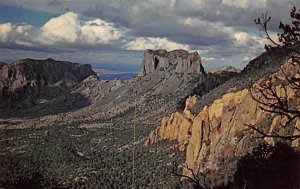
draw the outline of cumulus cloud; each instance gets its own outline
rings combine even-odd
[[[175,41],[171,41],[166,38],[162,38],[144,37],[139,37],[134,40],[129,42],[122,47],[128,50],[136,50],[155,49],[164,49],[168,50],[181,49],[185,49],[189,50],[190,48],[190,46],[174,42]]]
[[[43,27],[41,29],[41,37],[43,41],[41,42],[45,42],[47,44],[53,44],[59,42],[66,42],[73,43],[78,39],[81,26],[80,22],[78,18],[78,15],[72,12],[69,12],[65,14],[55,18],[50,19],[49,21],[45,23]]]
[[[12,44],[23,45],[32,46],[34,39],[33,41],[36,31],[33,26],[25,24],[16,25],[11,23],[3,23],[5,24],[0,24],[0,42],[3,43],[8,43]]]
[[[235,43],[235,45],[242,47],[251,47],[259,45],[261,41],[259,37],[255,35],[244,32],[237,32],[233,34],[233,39]]]
[[[103,0],[99,1],[91,0],[25,0],[20,1],[2,0],[0,4],[4,3],[10,5],[25,7],[36,10],[50,12],[56,15],[61,14],[68,10],[75,12],[62,15],[45,22],[43,26],[37,28],[29,25],[9,23],[0,25],[0,43],[10,43],[30,46],[39,45],[60,47],[64,46],[81,49],[91,49],[84,46],[94,47],[98,46],[118,50],[122,49],[133,50],[142,50],[148,48],[182,48],[202,51],[203,60],[213,64],[239,64],[246,57],[253,57],[261,53],[266,42],[261,36],[253,21],[256,18],[267,10],[272,18],[269,26],[270,32],[275,38],[278,31],[278,24],[281,20],[287,23],[292,2],[296,5],[299,0],[258,0],[254,1],[248,0],[192,0],[188,1],[172,0],[147,0],[143,1],[133,0],[122,1],[118,0]],[[86,19],[81,20],[82,16]]]
[[[0,41],[3,42],[15,44],[31,46],[34,45],[56,45],[63,46],[64,44],[68,44],[89,45],[87,46],[96,45],[111,44],[115,41],[119,39],[125,34],[126,30],[122,28],[116,28],[113,23],[109,23],[99,19],[88,21],[84,21],[80,20],[78,14],[71,12],[69,12],[64,14],[57,17],[51,19],[44,24],[41,28],[37,28],[27,24],[16,24],[8,23],[0,24]]]
[[[0,27],[0,40],[1,42],[5,42],[7,41],[8,35],[12,30],[12,24],[10,23],[4,23],[6,24],[1,24]]]
[[[125,31],[125,29],[119,30],[114,27],[112,23],[108,23],[100,19],[96,19],[96,20],[86,22],[86,24],[81,27],[82,39],[84,41],[87,43],[91,44],[96,43],[108,44],[119,39],[124,35]]]
[[[220,22],[210,22],[206,20],[201,19],[194,17],[186,17],[188,18],[181,19],[179,22],[183,24],[184,27],[185,25],[185,29],[189,29],[193,31],[193,30],[198,31],[198,36],[201,37],[211,37],[209,38],[216,37],[221,37],[225,38],[230,36],[227,34],[233,33],[234,29],[233,27],[226,26],[224,23]]]

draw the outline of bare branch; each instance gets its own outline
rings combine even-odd
[[[186,168],[190,173],[191,171],[192,176],[186,175],[179,173],[178,174],[178,169],[174,168],[177,166],[174,166],[172,172],[171,170],[171,174],[173,174],[175,176],[186,178],[196,186],[196,188],[203,189],[205,189],[200,184],[200,179],[199,175],[194,172],[194,170],[189,167],[187,163],[184,163],[182,166]],[[205,187],[207,186],[206,183],[206,174],[202,173],[199,174],[203,177],[204,181],[204,185]]]
[[[266,34],[266,37],[265,38],[272,42],[275,46],[281,46],[281,45],[274,41],[270,35],[268,31],[268,23],[270,22],[271,18],[272,17],[268,16],[268,11],[265,11],[267,12],[253,21],[256,23],[259,27],[260,25],[261,30]]]
[[[300,135],[281,135],[275,132],[272,132],[272,134],[267,134],[266,132],[262,131],[256,127],[250,124],[246,124],[244,125],[251,129],[256,131],[257,132],[262,135],[263,138],[278,138],[286,140],[290,140],[292,141],[298,139],[300,136]]]

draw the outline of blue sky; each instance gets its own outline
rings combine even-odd
[[[5,23],[9,22],[14,23],[25,23],[38,27],[43,25],[46,21],[55,16],[55,14],[48,12],[41,11],[29,9],[23,7],[21,6],[3,5],[1,6],[0,7],[0,23]]]
[[[142,61],[143,51],[149,48],[153,49],[162,48],[169,50],[180,48],[199,52],[204,65],[208,70],[225,65],[229,65],[241,68],[254,57],[262,53],[265,41],[253,22],[256,17],[267,10],[272,17],[272,21],[270,25],[270,32],[274,37],[278,31],[277,26],[280,21],[288,21],[289,12],[292,6],[297,5],[295,0],[192,0],[188,1],[182,0],[146,0],[142,1],[136,0],[35,0],[0,0],[0,60],[9,62],[24,58],[51,58],[82,63],[89,63],[96,67],[107,65],[121,70],[136,71]]]

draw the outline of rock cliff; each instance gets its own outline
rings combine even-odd
[[[78,150],[81,145],[77,145],[82,137],[87,146],[82,146],[82,153],[78,151],[79,156],[85,156],[84,162],[91,160],[92,166],[90,170],[94,170],[95,161],[99,156],[94,152],[98,152],[118,157],[114,159],[108,158],[108,166],[119,164],[124,173],[128,173],[128,169],[123,169],[125,164],[120,163],[120,159],[127,157],[131,158],[132,132],[132,124],[137,122],[137,150],[137,154],[145,154],[135,158],[142,163],[137,164],[143,170],[149,174],[149,178],[159,183],[156,178],[167,178],[169,184],[169,168],[174,164],[184,161],[188,167],[184,167],[183,174],[191,176],[192,172],[188,168],[192,169],[196,173],[203,173],[209,183],[209,188],[226,184],[232,179],[238,159],[253,149],[260,141],[264,140],[272,144],[274,140],[258,138],[259,134],[247,128],[244,124],[252,124],[268,132],[275,131],[299,134],[297,130],[291,130],[285,131],[280,129],[280,124],[286,122],[285,118],[262,111],[257,102],[252,99],[248,90],[248,86],[256,86],[256,83],[267,83],[263,77],[271,76],[272,84],[285,79],[285,75],[298,70],[292,63],[285,54],[275,53],[271,56],[266,53],[254,60],[240,73],[222,71],[215,73],[204,73],[200,58],[198,54],[180,50],[169,52],[163,50],[155,51],[148,50],[144,55],[150,57],[148,63],[145,59],[140,73],[143,77],[136,77],[128,81],[115,80],[111,81],[102,81],[98,79],[89,67],[65,62],[57,62],[51,59],[42,61],[30,60],[10,65],[3,65],[0,69],[1,78],[0,83],[1,88],[5,95],[14,94],[13,106],[2,108],[1,103],[6,102],[0,99],[0,130],[6,138],[7,130],[11,130],[30,128],[25,131],[36,131],[31,128],[41,128],[41,135],[30,135],[29,140],[50,135],[49,139],[56,141],[53,135],[57,132],[64,135],[55,135],[60,139],[65,136],[66,146],[70,145],[69,138]],[[169,140],[177,141],[179,149],[182,153],[163,154],[166,148],[175,149],[168,143],[155,144],[149,148],[141,148],[144,143],[148,145],[162,141]],[[293,99],[299,109],[299,99],[295,98],[295,92],[292,88],[288,88],[287,93],[289,99]],[[10,150],[11,136],[3,141],[7,147],[3,149]],[[300,121],[296,120],[293,124],[296,128],[300,128]],[[299,140],[295,140],[290,145],[299,146]],[[185,153],[185,160],[180,159],[177,155]],[[276,91],[283,91],[280,85],[276,85]],[[277,70],[286,61],[282,69],[284,73]],[[147,157],[144,152],[156,155]],[[146,165],[150,157],[153,163]],[[124,181],[131,177],[124,175]],[[152,167],[158,171],[153,173]],[[156,60],[160,59],[156,67]],[[216,171],[220,177],[215,176]],[[161,184],[158,188],[164,188]],[[158,123],[161,124],[155,129]],[[107,145],[109,140],[111,145]],[[165,173],[165,177],[160,176]]]
[[[119,116],[132,112],[136,102],[138,110],[137,120],[138,118],[140,123],[154,126],[164,116],[176,110],[178,99],[185,99],[189,94],[193,93],[193,89],[199,85],[204,86],[204,83],[208,83],[208,77],[203,70],[200,73],[192,71],[187,71],[181,70],[181,73],[176,72],[176,67],[170,67],[163,69],[158,69],[143,76],[134,78],[128,81],[115,80],[109,81],[102,81],[93,76],[90,76],[72,86],[67,88],[67,90],[61,90],[61,85],[64,86],[65,81],[71,79],[64,79],[58,82],[52,82],[53,79],[47,79],[47,86],[56,86],[54,87],[47,87],[38,95],[30,95],[34,98],[25,98],[16,102],[12,105],[4,103],[3,110],[0,102],[0,113],[4,118],[30,116],[34,118],[40,116],[52,115],[42,120],[25,120],[21,123],[16,124],[8,122],[2,127],[9,128],[21,128],[36,127],[35,125],[40,127],[77,122],[92,122],[98,120],[110,120]],[[169,61],[176,61],[177,70],[182,69],[178,66],[178,62],[181,62],[184,68],[184,63],[188,60],[194,61],[195,65],[191,65],[190,69],[194,68],[193,66],[197,65],[203,69],[198,53],[189,53],[183,50],[178,50],[168,53]],[[36,79],[24,77],[18,85],[29,83],[36,83]],[[38,77],[42,78],[42,75],[49,74],[31,67],[32,72],[38,72]],[[14,77],[7,83],[15,83],[19,79]],[[211,86],[215,86],[221,82],[210,81],[215,83]],[[62,73],[69,72],[65,69],[62,69]],[[225,80],[229,78],[225,77],[218,80]],[[43,84],[45,79],[39,79]],[[66,78],[74,78],[69,76]],[[10,111],[5,107],[9,107]],[[74,82],[67,82],[72,84]]]
[[[92,70],[90,65],[84,65],[78,64],[62,61],[56,61],[52,59],[41,60],[26,59],[10,64],[5,64],[0,67],[0,97],[6,98],[17,99],[21,98],[29,93],[37,93],[41,87],[47,87],[51,86],[60,87],[68,87],[73,86],[81,81],[87,77],[91,75],[96,75],[94,71]]]
[[[210,72],[215,73],[229,72],[238,73],[242,71],[232,66],[223,66],[218,68],[217,68]]]
[[[166,70],[171,69],[175,70],[176,73],[204,73],[204,69],[201,63],[201,59],[198,53],[196,52],[189,53],[188,51],[182,50],[176,50],[168,52],[169,51],[163,50],[146,50],[144,54],[144,57],[143,62],[140,69],[139,75],[142,76],[148,74],[157,70]]]
[[[254,125],[268,133],[275,130],[279,133],[297,134],[300,127],[300,120],[293,121],[294,129],[287,131],[279,127],[287,120],[281,116],[266,112],[259,108],[260,104],[253,100],[247,88],[232,92],[228,92],[219,98],[214,100],[211,104],[205,106],[197,113],[192,113],[191,110],[199,101],[199,96],[192,96],[187,99],[185,108],[182,113],[176,112],[162,119],[160,125],[149,135],[146,146],[161,140],[174,140],[178,141],[179,150],[185,151],[186,157],[185,163],[196,173],[204,172],[208,172],[212,173],[217,171],[219,174],[223,174],[223,183],[230,181],[233,177],[234,171],[228,173],[228,167],[231,163],[235,169],[238,158],[250,152],[262,139],[272,144],[274,143],[274,139],[266,138],[260,139],[257,133],[245,126],[245,124],[249,124]],[[278,83],[279,80],[284,80],[287,73],[293,75],[299,68],[293,63],[291,58],[282,68],[282,70],[275,73],[270,76],[273,83]],[[300,101],[296,97],[297,90],[287,87],[287,95],[289,100],[294,99],[296,102],[295,106],[300,108]],[[300,145],[300,139],[294,141],[291,145],[295,147]],[[276,86],[276,92],[284,92],[282,86]],[[192,176],[188,169],[184,169],[183,174]],[[254,94],[258,99],[262,99],[261,94]],[[262,79],[258,83],[266,83],[266,80]],[[257,85],[254,82],[253,86]],[[214,185],[212,180],[212,186]]]
[[[0,70],[2,66],[3,68],[3,66],[7,64],[3,62],[0,62]]]

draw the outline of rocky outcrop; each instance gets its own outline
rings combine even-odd
[[[284,133],[290,135],[299,133],[297,128],[300,128],[300,119],[293,122],[295,128],[288,131],[284,130],[280,126],[287,121],[284,117],[269,113],[259,108],[260,104],[252,99],[248,89],[244,89],[236,92],[229,92],[218,99],[214,100],[212,104],[206,106],[198,113],[194,115],[190,110],[198,101],[197,96],[193,96],[187,99],[185,110],[181,113],[177,112],[168,117],[163,118],[160,125],[149,136],[146,145],[152,144],[162,140],[176,140],[179,144],[179,150],[186,152],[186,162],[189,168],[196,173],[208,171],[210,172],[217,171],[221,173],[229,167],[229,162],[236,164],[238,158],[251,151],[262,139],[258,139],[258,134],[244,125],[249,124],[254,125],[267,133],[275,130],[279,133]],[[290,74],[298,69],[292,63],[290,59],[283,67],[284,73],[280,71],[272,75],[271,81],[275,83],[286,78],[283,74]],[[296,95],[296,90],[287,86],[286,94],[288,98],[296,100],[296,107],[300,108],[300,102]],[[300,139],[293,141],[292,145],[296,147],[300,145]],[[281,86],[276,86],[276,92],[285,92]],[[264,138],[268,143],[274,143],[274,139]],[[191,176],[191,172],[185,168],[184,174]],[[261,94],[254,94],[258,99],[262,99]],[[235,172],[227,172],[222,175],[231,175]],[[260,80],[259,83],[264,83],[266,80]]]
[[[189,53],[188,51],[182,50],[176,50],[168,52],[169,51],[163,50],[146,50],[144,54],[144,57],[143,62],[140,69],[139,75],[142,76],[148,74],[157,70],[166,70],[171,69],[175,70],[176,73],[204,73],[204,69],[201,63],[201,59],[198,53],[196,52]]]
[[[207,82],[206,78],[206,74],[198,73],[178,73],[171,69],[154,71],[142,77],[136,77],[128,81],[114,80],[108,81],[100,80],[94,75],[90,76],[71,87],[66,87],[66,90],[60,90],[60,85],[64,86],[62,81],[48,86],[55,86],[53,87],[41,87],[43,92],[38,95],[30,95],[31,98],[25,97],[11,105],[4,102],[0,104],[0,113],[4,118],[19,117],[46,117],[42,120],[25,120],[21,123],[15,124],[8,122],[2,127],[9,128],[30,128],[38,126],[40,127],[77,122],[92,122],[96,120],[111,120],[125,114],[125,117],[134,109],[135,103],[138,104],[137,119],[139,119],[139,123],[145,124],[153,126],[164,116],[176,110],[177,100],[186,98],[189,94],[193,93],[193,89],[199,85]],[[26,91],[30,94],[35,93],[35,91]],[[2,107],[10,107],[1,109],[1,105],[4,104]],[[31,89],[39,89],[37,87]]]
[[[228,72],[239,73],[242,71],[232,66],[221,66],[223,67],[219,67],[213,70],[212,73],[217,73]]]
[[[10,64],[6,64],[0,67],[0,97],[18,99],[26,95],[26,93],[36,93],[42,87],[52,86],[59,87],[68,87],[73,86],[81,81],[87,77],[91,75],[96,75],[92,69],[90,65],[84,65],[61,61],[56,61],[52,59],[41,60],[26,59]]]
[[[5,65],[7,64],[3,62],[0,62],[0,69]]]

